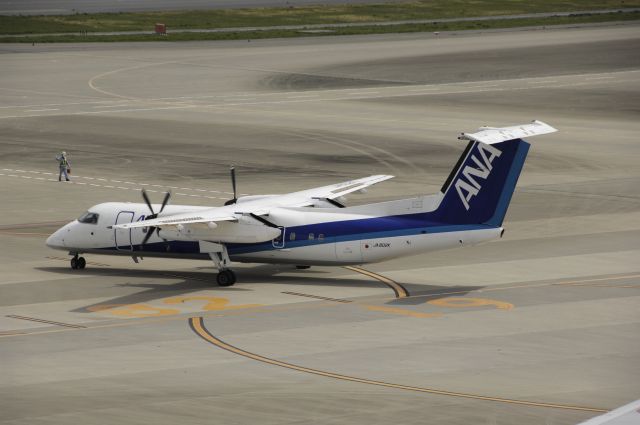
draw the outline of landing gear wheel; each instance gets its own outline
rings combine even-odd
[[[75,270],[78,269],[78,261],[77,257],[73,257],[70,262],[71,268]]]
[[[86,260],[83,258],[85,257],[79,257],[76,261],[77,268],[80,269],[85,269],[86,265]]]
[[[234,272],[231,270],[221,270],[218,274],[216,279],[219,286],[224,287],[226,287],[234,285],[236,281],[236,277]]]

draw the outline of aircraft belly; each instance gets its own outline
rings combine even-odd
[[[501,228],[486,229],[422,234],[361,240],[361,244],[363,263],[377,262],[403,256],[414,255],[426,252],[441,250],[451,249],[464,246],[471,246],[492,240],[500,236]]]
[[[328,265],[342,264],[336,261],[334,243],[321,243],[314,245],[309,245],[297,247],[287,247],[279,249],[273,249],[242,254],[235,254],[231,256],[232,261],[249,262],[280,263],[284,264],[313,265],[319,265],[323,264]]]

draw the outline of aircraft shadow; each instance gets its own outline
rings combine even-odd
[[[232,287],[218,287],[215,280],[215,269],[203,267],[198,268],[209,270],[196,272],[190,271],[144,270],[124,268],[94,268],[86,270],[73,270],[66,267],[38,267],[37,270],[73,276],[85,273],[87,277],[123,277],[151,279],[157,279],[159,282],[135,282],[115,283],[113,287],[132,288],[140,288],[145,290],[103,301],[73,310],[73,312],[87,313],[100,306],[124,304],[137,304],[154,301],[160,298],[183,295],[204,290],[213,290],[221,294],[232,292],[253,291],[253,289],[243,288],[242,284],[256,283],[318,287],[351,287],[380,288],[381,284],[375,281],[371,282],[361,280],[330,277],[331,272],[327,271],[310,269],[297,271],[291,268],[279,266],[264,265],[246,269],[234,269],[239,281]],[[183,281],[175,283],[163,283],[162,280],[175,280],[177,277]],[[295,275],[280,275],[284,273],[295,273]]]
[[[386,304],[393,305],[419,305],[424,304],[431,300],[452,297],[462,297],[471,292],[479,290],[484,288],[484,286],[453,286],[419,285],[404,285],[410,293],[410,297],[391,300]]]

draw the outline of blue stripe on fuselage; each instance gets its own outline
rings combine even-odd
[[[495,227],[482,224],[451,225],[430,220],[432,213],[419,213],[402,215],[320,223],[306,225],[287,227],[284,244],[284,248],[296,248],[306,246],[349,241],[391,237],[485,229]],[[147,243],[142,251],[139,245],[134,245],[134,253],[147,252],[181,254],[196,254],[200,252],[198,242],[177,241]],[[245,254],[280,249],[273,246],[272,240],[267,242],[248,244],[227,244],[229,255]],[[292,233],[296,234],[295,240],[289,240]],[[310,234],[314,234],[314,239],[309,239]],[[104,250],[115,250],[114,246]],[[318,239],[321,234],[323,239]]]
[[[320,244],[389,237],[483,229],[491,227],[482,224],[462,225],[449,225],[429,220],[430,213],[421,213],[403,215],[321,223],[290,227],[286,228],[284,245],[288,248],[293,248]],[[237,254],[243,254],[278,249],[273,246],[272,241],[253,244],[227,244],[230,255]],[[295,240],[290,240],[292,232],[296,234]],[[309,239],[309,234],[313,234],[314,239]],[[317,239],[322,234],[322,240]]]

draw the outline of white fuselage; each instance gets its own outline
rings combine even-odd
[[[277,235],[274,239],[256,243],[235,243],[225,240],[231,261],[269,263],[286,263],[300,265],[348,265],[370,263],[431,251],[474,245],[500,237],[503,228],[480,225],[474,226],[430,226],[419,221],[420,214],[431,211],[438,205],[441,195],[435,195],[346,208],[273,208],[265,218],[276,227],[267,227],[248,217],[242,231],[249,233],[270,231]],[[144,220],[149,213],[148,207],[141,203],[124,203],[110,202],[94,206],[88,211],[97,215],[97,222],[72,221],[54,233],[47,241],[48,246],[75,254],[88,253],[142,257],[196,258],[209,259],[204,241],[219,242],[220,235],[236,232],[243,222],[233,224],[233,232],[224,229],[232,224],[220,223],[214,230],[205,226],[180,226],[171,230],[163,229],[153,234],[144,246],[140,245],[146,235],[147,228],[113,229],[113,225]],[[173,205],[166,207],[160,217],[187,212],[195,213],[211,209],[206,207]]]

